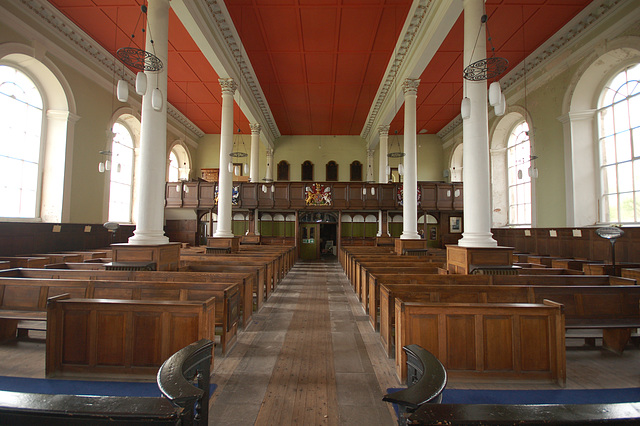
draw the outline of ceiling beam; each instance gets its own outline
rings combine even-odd
[[[243,113],[251,123],[257,123],[261,125],[261,140],[269,150],[274,148],[274,140],[281,136],[260,85],[226,7],[223,1],[211,0],[198,1],[180,0],[172,0],[170,5],[203,54],[220,78],[233,78],[239,86],[234,97]]]
[[[382,125],[388,125],[398,112],[404,101],[404,97],[401,87],[404,80],[408,78],[416,79],[420,77],[460,15],[463,9],[463,0],[414,0],[383,78],[360,136],[367,141],[368,149],[374,149],[379,141],[378,127]],[[459,76],[462,80],[462,69]]]

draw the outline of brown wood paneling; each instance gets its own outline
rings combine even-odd
[[[133,358],[131,364],[139,366],[155,366],[163,362],[161,345],[162,337],[162,313],[134,312],[132,322],[133,334],[139,337],[133,341]]]
[[[421,208],[424,210],[437,210],[437,188],[435,182],[420,182],[421,194],[422,201],[421,204]]]
[[[192,182],[185,181],[183,184],[183,208],[195,208],[199,207],[199,182]]]
[[[258,207],[258,191],[261,190],[261,186],[256,183],[249,183],[245,182],[240,184],[239,199],[240,207],[245,208],[254,209]]]
[[[461,183],[454,183],[452,184],[453,190],[453,209],[456,210],[463,210],[463,184]]]
[[[436,183],[437,191],[437,210],[453,210],[453,197],[454,193],[452,185],[447,183]]]
[[[340,182],[335,182],[337,183],[333,183],[332,187],[333,208],[341,209],[345,209],[349,207],[348,196],[348,190],[349,184]]]
[[[213,208],[215,205],[215,188],[218,182],[200,182],[198,187],[199,195],[199,208]]]
[[[96,365],[124,365],[125,359],[125,331],[126,313],[115,311],[96,312],[96,333],[99,337],[96,341]]]
[[[397,202],[397,190],[395,184],[381,184],[379,188],[381,194],[379,199],[380,201],[380,209],[392,209],[398,207]]]
[[[305,188],[312,184],[309,182],[293,182],[289,184],[290,198],[290,208],[301,209],[306,207]]]
[[[524,371],[548,371],[552,365],[552,361],[550,358],[552,351],[549,345],[549,329],[550,325],[547,318],[540,316],[528,316],[524,315],[520,317],[520,334],[522,338],[520,339],[521,353],[521,369]]]
[[[90,347],[89,346],[89,331],[90,312],[79,312],[69,311],[65,316],[62,326],[62,340],[61,344],[62,356],[61,363],[69,363],[87,365],[90,363],[89,356]]]
[[[362,190],[363,188],[363,184],[351,182],[348,187],[348,197],[349,207],[352,209],[358,209],[364,207],[364,203]]]
[[[366,191],[364,195],[364,208],[378,209],[380,204],[380,194],[379,185],[369,184],[363,184]],[[372,188],[374,192],[372,193]]]
[[[476,338],[475,319],[474,315],[448,315],[443,318],[446,323],[446,331],[447,335],[446,344],[447,350],[446,355],[445,368],[449,368],[459,370],[476,370],[475,342]],[[417,324],[414,326],[421,326]]]
[[[515,370],[514,360],[513,329],[513,322],[511,318],[503,316],[485,316],[483,319],[484,322],[483,327],[484,348],[483,359],[486,360],[484,364],[484,369],[490,371],[511,370]]]
[[[182,194],[183,194],[181,182],[167,182],[165,186],[165,206],[169,208],[177,208],[182,207]]]

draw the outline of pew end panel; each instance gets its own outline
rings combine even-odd
[[[214,340],[214,332],[211,321],[215,316],[215,300],[212,298],[204,302],[179,301],[144,301],[89,299],[50,300],[48,306],[46,357],[46,377],[68,376],[105,377],[114,378],[132,375],[154,377],[163,361],[176,351],[194,341],[202,339]]]
[[[395,302],[396,318],[396,372],[400,381],[404,381],[407,375],[406,356],[400,348],[408,344],[418,344],[436,356],[445,366],[450,378],[463,381],[504,380],[525,380],[537,382],[552,382],[564,386],[566,379],[565,339],[562,306],[558,304],[502,304],[425,303],[407,302],[397,298]]]

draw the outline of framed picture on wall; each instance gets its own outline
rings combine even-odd
[[[462,233],[461,217],[450,217],[450,233]]]

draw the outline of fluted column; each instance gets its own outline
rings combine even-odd
[[[231,160],[230,154],[233,147],[233,98],[237,85],[232,78],[223,78],[219,79],[222,90],[222,103],[221,124],[220,147],[219,173],[218,194],[218,214],[217,229],[212,237],[225,238],[233,237],[232,226],[232,190],[233,180],[232,172],[229,171],[228,166]]]
[[[389,125],[382,125],[378,127],[380,137],[379,144],[380,149],[379,150],[380,154],[379,161],[379,172],[378,183],[388,183],[388,175],[387,171],[388,163],[388,147]]]
[[[154,73],[147,72],[147,76],[150,86],[156,85],[162,94],[163,100],[161,109],[157,112],[152,106],[151,87],[142,98],[140,148],[139,160],[140,167],[136,170],[137,192],[139,206],[134,234],[128,241],[132,245],[156,245],[165,244],[170,241],[164,234],[164,215],[166,168],[166,150],[167,104],[166,100],[167,88],[169,0],[149,0],[148,5],[147,18],[148,26],[153,32],[153,43],[150,37],[152,32],[147,30],[146,50],[154,53],[164,64],[163,69]]]
[[[250,182],[260,182],[259,173],[259,141],[260,137],[261,125],[257,123],[253,123],[250,125],[251,131],[251,139],[250,178]]]
[[[416,108],[417,90],[420,80],[418,79],[406,79],[403,83],[405,113],[404,120],[404,172],[403,195],[403,232],[400,237],[402,239],[420,239],[417,229],[417,156],[416,140],[417,138],[416,127]]]
[[[463,196],[464,209],[463,236],[458,242],[458,246],[469,247],[497,247],[497,242],[492,238],[491,227],[491,202],[489,156],[487,94],[487,83],[485,79],[480,81],[465,81],[467,98],[470,98],[471,107],[470,118],[463,120],[463,181],[465,186]],[[463,67],[487,57],[485,26],[480,24],[483,13],[484,0],[464,0],[464,56]]]
[[[266,166],[265,180],[269,182],[273,181],[273,157],[274,153],[273,149],[267,149],[266,154],[266,158],[267,162]]]

